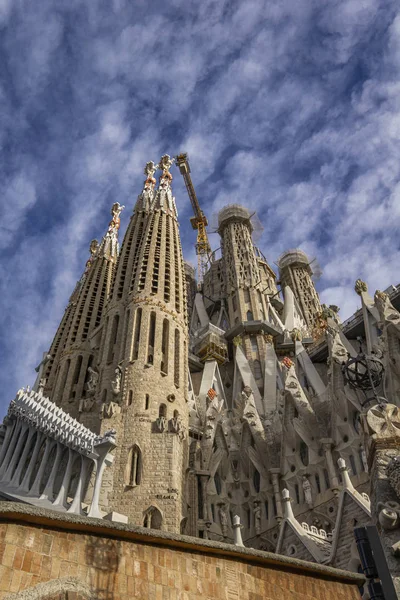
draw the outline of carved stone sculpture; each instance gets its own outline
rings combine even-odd
[[[303,475],[302,481],[302,485],[304,493],[306,503],[310,506],[312,506],[313,505],[312,488],[310,483],[306,475]]]
[[[89,374],[89,378],[86,385],[88,395],[93,395],[96,389],[99,377],[99,373],[96,370],[89,366],[87,370]]]
[[[219,505],[219,514],[221,529],[223,537],[226,537],[228,533],[228,521],[226,512],[226,508],[224,504]]]
[[[255,501],[254,504],[253,510],[255,526],[256,535],[260,535],[261,533],[261,506],[259,501]]]
[[[115,396],[116,396],[120,393],[121,389],[122,371],[121,367],[118,366],[115,370],[114,373],[115,374],[114,378],[111,382],[112,391]]]

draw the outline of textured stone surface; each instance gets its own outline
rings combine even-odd
[[[0,506],[0,598],[7,600],[15,598],[29,599],[50,598],[54,600],[108,599],[118,600],[129,597],[191,600],[198,598],[258,600],[295,597],[334,600],[358,599],[358,586],[363,580],[361,576],[255,550],[240,549],[224,544],[202,541],[184,536],[124,525],[113,526],[102,521],[36,510],[28,506],[5,503]]]

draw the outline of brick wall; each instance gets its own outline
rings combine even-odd
[[[86,599],[115,600],[130,598],[169,600],[221,599],[226,600],[265,600],[283,598],[330,600],[359,600],[358,585],[361,580],[360,576],[305,562],[262,552],[171,534],[151,531],[136,527],[104,523],[103,521],[64,515],[23,505],[1,503],[0,511],[0,598],[6,600],[16,599],[23,600],[82,600]]]

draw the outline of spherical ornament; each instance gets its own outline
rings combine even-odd
[[[342,368],[344,376],[349,386],[355,389],[366,391],[377,388],[382,381],[384,370],[384,365],[380,360],[372,356],[367,356],[363,354],[359,354],[356,358],[351,357],[344,363]]]

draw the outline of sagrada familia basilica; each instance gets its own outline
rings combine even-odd
[[[393,575],[400,576],[400,286],[370,294],[366,283],[358,279],[355,284],[361,308],[342,324],[336,306],[322,306],[313,281],[313,264],[301,249],[288,250],[277,261],[277,274],[253,242],[253,219],[247,208],[236,204],[226,206],[218,214],[219,253],[213,252],[201,285],[196,282],[194,269],[183,258],[171,173],[173,161],[165,154],[158,164],[147,163],[143,188],[137,199],[120,250],[118,236],[122,206],[113,203],[109,226],[101,242],[91,241],[90,255],[68,303],[50,347],[38,366],[35,384],[19,390],[2,425],[0,453],[0,497],[48,509],[263,550],[357,572],[360,562],[353,534],[354,526],[376,523]]]

